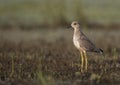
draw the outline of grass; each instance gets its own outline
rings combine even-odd
[[[43,0],[33,0],[27,1],[29,0],[23,0],[17,1],[13,0],[4,2],[4,0],[1,0],[0,11],[0,19],[1,25],[9,25],[16,26],[16,24],[19,25],[38,25],[42,26],[44,25],[48,26],[53,26],[55,25],[60,26],[65,25],[65,24],[74,20],[77,20],[84,24],[84,23],[91,22],[96,22],[104,24],[118,23],[119,25],[119,16],[120,14],[119,9],[120,7],[118,3],[119,3],[119,0],[114,1],[114,3],[110,0],[98,1],[94,0],[88,1],[90,0],[73,0],[75,1],[69,0],[63,0],[65,1],[57,0],[50,0],[52,1],[47,0],[41,1]]]
[[[107,35],[105,30],[84,30],[85,34],[87,34],[97,45],[99,47],[103,48],[105,52],[105,58],[100,55],[96,54],[92,54],[90,53],[88,54],[89,58],[89,68],[88,66],[89,71],[87,73],[83,74],[80,73],[79,66],[80,62],[79,58],[80,54],[79,53],[74,46],[72,42],[72,31],[68,30],[64,30],[58,29],[60,30],[54,30],[54,34],[52,33],[51,35],[52,30],[27,31],[19,31],[21,30],[13,31],[1,31],[0,34],[1,39],[0,42],[0,72],[0,84],[4,83],[5,85],[12,84],[16,84],[27,85],[25,84],[34,85],[77,85],[81,84],[88,85],[94,84],[103,85],[107,84],[114,85],[118,83],[119,83],[120,75],[119,77],[120,72],[119,71],[120,59],[119,52],[120,54],[119,43],[119,37],[120,35],[115,33],[118,32],[119,34],[119,30],[115,31],[109,31]],[[114,43],[110,42],[114,39]],[[47,34],[44,37],[43,34]],[[96,36],[93,35],[94,32]],[[9,38],[6,37],[9,36]],[[106,37],[105,39],[103,38]],[[103,42],[100,41],[105,41]]]
[[[57,1],[53,0],[51,1],[47,0],[41,1],[42,0],[36,1],[32,1],[34,0],[28,1],[22,1],[14,2],[14,0],[13,1],[12,3],[12,1],[7,4],[7,6],[4,2],[5,5],[1,5],[0,10],[0,15],[2,16],[1,19],[1,23],[6,24],[6,23],[11,25],[20,24],[26,24],[24,25],[30,24],[28,25],[33,24],[38,25],[38,24],[42,25],[40,24],[46,25],[43,23],[46,23],[48,25],[53,25],[55,22],[57,26],[58,25],[60,24],[63,25],[67,23],[65,22],[69,22],[71,20],[75,19],[79,18],[77,19],[82,19],[84,21],[82,17],[84,16],[83,15],[82,11],[83,10],[78,10],[79,7],[81,9],[81,4],[80,6],[81,2],[79,0],[75,0],[74,3],[76,3],[73,5],[70,4],[73,3],[73,1],[70,1],[70,2],[66,0],[65,1],[55,0]],[[75,4],[76,4],[78,8],[76,9]],[[77,4],[78,2],[80,4]],[[82,16],[80,16],[78,15],[82,15]],[[72,16],[74,17],[71,17]],[[70,17],[72,18],[69,18]]]
[[[84,0],[73,0],[75,1],[69,0],[62,1],[58,0],[29,0],[31,1],[23,0],[17,1],[13,0],[9,1],[0,0],[0,25],[4,26],[8,29],[12,26],[12,30],[0,30],[0,84],[9,85],[19,85],[17,84],[26,85],[84,85],[105,85],[107,84],[112,85],[116,85],[120,83],[120,71],[119,73],[120,67],[120,47],[119,43],[120,39],[120,29],[109,30],[107,29],[103,30],[95,28],[93,31],[89,28],[83,30],[90,39],[95,42],[97,47],[101,47],[105,53],[105,58],[100,55],[96,54],[88,53],[89,58],[89,68],[88,66],[89,71],[85,74],[81,74],[79,69],[80,63],[79,53],[74,46],[72,42],[72,31],[67,29],[59,28],[55,28],[54,25],[58,26],[67,25],[65,24],[74,20],[78,20],[82,23],[89,22],[98,22],[106,24],[105,29],[111,23],[119,23],[119,0],[114,1],[114,3],[110,0],[99,1],[91,0],[92,1]],[[34,30],[24,31],[19,29],[20,26],[23,29],[28,29],[32,28],[37,29],[42,29],[40,30]],[[52,28],[43,28],[45,24],[47,26],[52,26]],[[0,29],[4,29],[4,27],[0,28]],[[18,29],[19,30],[14,30],[14,29]],[[26,25],[26,27],[23,26]]]

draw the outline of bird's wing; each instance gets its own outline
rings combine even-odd
[[[79,39],[80,45],[81,48],[89,52],[95,51],[97,49],[93,43],[83,34]]]

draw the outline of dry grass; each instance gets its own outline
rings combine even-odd
[[[93,41],[96,41],[97,45],[105,50],[105,54],[106,56],[105,58],[100,55],[96,54],[92,54],[90,53],[88,54],[89,58],[89,68],[88,66],[89,71],[87,73],[83,74],[80,73],[79,65],[80,63],[79,53],[73,45],[72,43],[71,36],[72,35],[70,29],[68,33],[68,30],[57,30],[53,32],[55,33],[50,33],[53,31],[48,30],[47,32],[43,31],[34,31],[30,32],[20,31],[14,32],[16,31],[1,31],[0,48],[0,83],[6,85],[10,84],[13,85],[19,84],[26,85],[26,84],[33,85],[77,85],[82,84],[86,85],[91,84],[89,85],[94,85],[94,83],[102,85],[108,84],[113,85],[119,83],[120,77],[120,71],[119,73],[120,67],[120,58],[119,53],[120,55],[119,43],[119,39],[120,35],[118,34],[113,34],[117,32],[105,33],[108,31],[99,31],[95,30],[89,31],[85,30],[85,33],[89,35],[90,39],[91,37]],[[97,34],[95,35],[97,36],[93,37],[93,33]],[[110,39],[104,39],[103,36],[108,38]],[[109,41],[113,41],[111,40],[114,39],[114,43]],[[46,37],[42,35],[46,33]],[[22,38],[23,34],[25,36]],[[52,37],[55,36],[55,38]],[[113,38],[110,37],[112,36]]]

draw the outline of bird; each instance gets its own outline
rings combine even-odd
[[[71,24],[71,26],[74,30],[73,36],[73,40],[74,46],[79,50],[81,57],[80,55],[81,59],[81,63],[80,68],[81,68],[81,72],[85,72],[83,71],[87,72],[88,70],[88,63],[87,52],[95,52],[96,53],[103,54],[103,50],[101,48],[97,48],[93,42],[91,42],[89,38],[82,32],[80,25],[78,21],[73,21]]]

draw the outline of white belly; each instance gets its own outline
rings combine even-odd
[[[77,49],[80,49],[80,44],[77,40],[73,39],[74,44]]]

